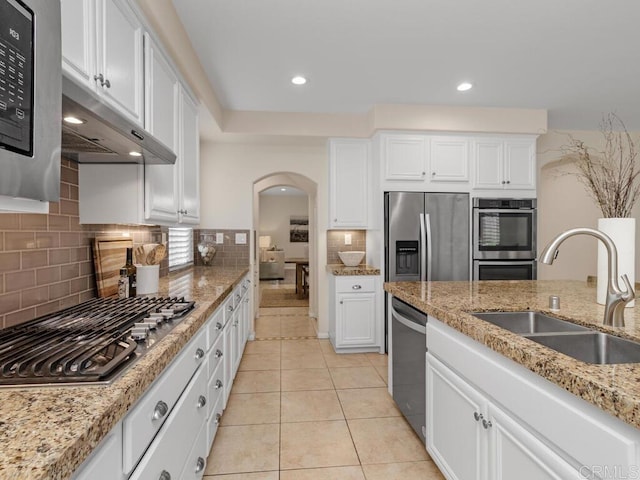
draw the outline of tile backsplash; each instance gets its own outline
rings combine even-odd
[[[210,243],[215,247],[216,252],[211,263],[212,266],[233,267],[241,267],[248,266],[250,262],[250,230],[205,229],[195,229],[193,237],[194,241],[194,265],[199,266],[204,265],[197,248],[198,243]],[[236,244],[236,234],[244,235],[246,240],[246,244]],[[223,244],[217,244],[216,242],[216,234],[223,234]]]
[[[49,204],[49,214],[32,214],[0,213],[0,328],[8,327],[89,299],[96,296],[95,277],[91,244],[95,236],[128,234],[133,240],[134,246],[144,243],[160,243],[162,231],[158,226],[79,225],[78,165],[63,158],[61,170],[61,197],[59,202]],[[168,266],[166,259],[161,266],[161,275],[166,274]]]
[[[337,253],[341,251],[366,251],[366,230],[329,230],[327,233],[327,264],[342,264]],[[351,245],[345,245],[345,234],[351,234]],[[361,263],[366,263],[366,255]]]

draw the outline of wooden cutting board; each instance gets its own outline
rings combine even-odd
[[[93,255],[96,274],[96,278],[97,292],[99,297],[107,297],[117,294],[118,286],[119,270],[123,267],[126,262],[126,248],[133,248],[133,242],[131,238],[115,237],[99,237],[94,239],[93,246]]]

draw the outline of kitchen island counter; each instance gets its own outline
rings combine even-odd
[[[160,289],[157,295],[183,297],[196,302],[196,308],[146,354],[109,385],[20,387],[0,389],[0,477],[4,480],[58,480],[69,478],[105,436],[123,417],[230,293],[248,271],[248,267],[238,268],[194,267],[174,273],[160,279]]]
[[[640,363],[609,365],[588,364],[574,359],[473,316],[467,312],[480,311],[513,311],[528,310],[539,311],[605,332],[640,342],[640,307],[627,308],[625,312],[626,327],[607,327],[602,324],[604,307],[595,303],[596,289],[578,281],[478,281],[474,282],[408,282],[386,283],[384,287],[386,291],[462,333],[523,366],[564,389],[635,427],[640,429]],[[548,307],[550,295],[560,295],[561,311],[551,312]]]

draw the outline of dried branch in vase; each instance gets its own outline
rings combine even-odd
[[[568,134],[569,143],[561,147],[563,157],[572,161],[579,171],[574,174],[585,187],[601,210],[605,218],[623,218],[630,217],[633,206],[640,196],[640,166],[637,161],[638,153],[634,142],[621,119],[613,113],[604,116],[600,126],[600,130],[604,138],[604,149],[599,151],[587,146],[584,142]]]

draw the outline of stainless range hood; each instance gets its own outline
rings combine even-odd
[[[110,107],[92,92],[63,75],[62,80],[62,118],[72,116],[85,121],[79,125],[71,125],[63,121],[61,149],[64,156],[79,163],[124,164],[175,164],[176,154],[145,130]],[[129,155],[131,151],[141,153],[137,157]]]

